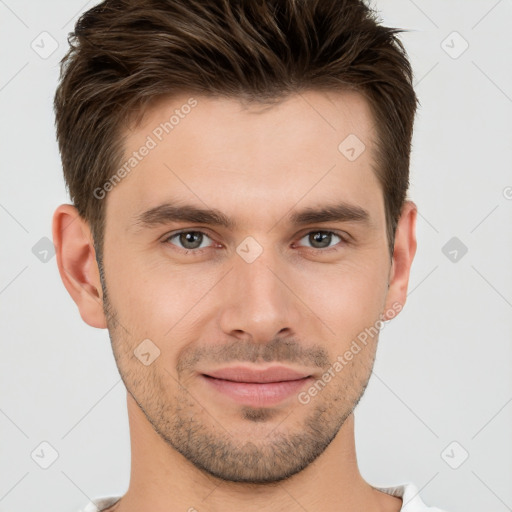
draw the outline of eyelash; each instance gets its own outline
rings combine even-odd
[[[350,243],[347,236],[344,236],[340,233],[335,231],[318,229],[316,230],[312,230],[301,236],[300,240],[301,240],[311,234],[322,233],[335,235],[342,241],[332,247],[321,249],[310,247],[304,247],[310,251],[324,253],[338,250],[335,246],[339,244],[346,245]],[[163,241],[164,244],[169,244],[169,241],[181,234],[186,233],[198,233],[212,239],[206,232],[199,230],[192,230],[183,230],[166,235]],[[181,252],[186,255],[190,254],[199,255],[211,248],[211,246],[199,249],[187,249],[181,248],[171,243],[175,247]]]

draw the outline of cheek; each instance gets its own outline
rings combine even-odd
[[[170,341],[181,333],[199,322],[199,318],[203,313],[200,301],[207,302],[205,294],[214,287],[220,276],[216,272],[198,269],[193,269],[194,265],[181,268],[171,266],[161,259],[140,258],[136,255],[131,259],[127,259],[117,265],[112,265],[106,270],[108,290],[112,304],[120,320],[129,332],[129,336],[135,345],[137,340],[152,339],[162,351],[166,351]],[[123,336],[128,336],[124,330]]]
[[[128,257],[121,260],[112,258],[109,265],[105,265],[106,284],[111,304],[119,320],[130,333],[130,338],[149,337],[162,333],[163,325],[168,325],[166,330],[170,328],[172,320],[176,312],[176,306],[179,302],[180,290],[174,286],[171,276],[165,278],[161,275],[147,269]]]
[[[382,310],[385,301],[387,288],[387,275],[384,266],[360,261],[327,268],[322,273],[317,269],[312,270],[310,274],[306,273],[301,275],[302,285],[302,296],[305,302],[336,333],[336,337],[341,338],[352,335],[357,331],[374,324]]]

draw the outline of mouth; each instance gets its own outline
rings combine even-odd
[[[285,367],[271,367],[263,370],[239,366],[201,373],[202,380],[217,394],[221,394],[238,403],[259,407],[266,407],[275,405],[296,394],[305,386],[313,380],[312,375]]]

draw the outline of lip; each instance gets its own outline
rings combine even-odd
[[[281,366],[264,369],[253,369],[245,367],[234,367],[211,371],[200,376],[210,389],[225,396],[238,403],[255,407],[266,407],[278,404],[291,396],[295,395],[313,379],[312,375]]]
[[[312,375],[305,372],[300,372],[284,366],[274,366],[263,369],[256,368],[252,368],[245,366],[237,366],[204,372],[205,375],[219,379],[237,382],[254,383],[271,383],[296,380],[303,379]]]

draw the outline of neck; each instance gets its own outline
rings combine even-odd
[[[368,484],[360,475],[356,458],[353,413],[349,416],[327,449],[304,470],[281,482],[266,484],[252,484],[219,480],[196,467],[160,437],[128,393],[128,408],[130,429],[132,462],[129,488],[119,502],[109,510],[117,512],[133,512],[143,510],[155,512],[201,511],[218,512],[271,512],[281,511],[292,512],[354,512],[362,510],[377,512],[400,511],[402,500],[378,491]]]

